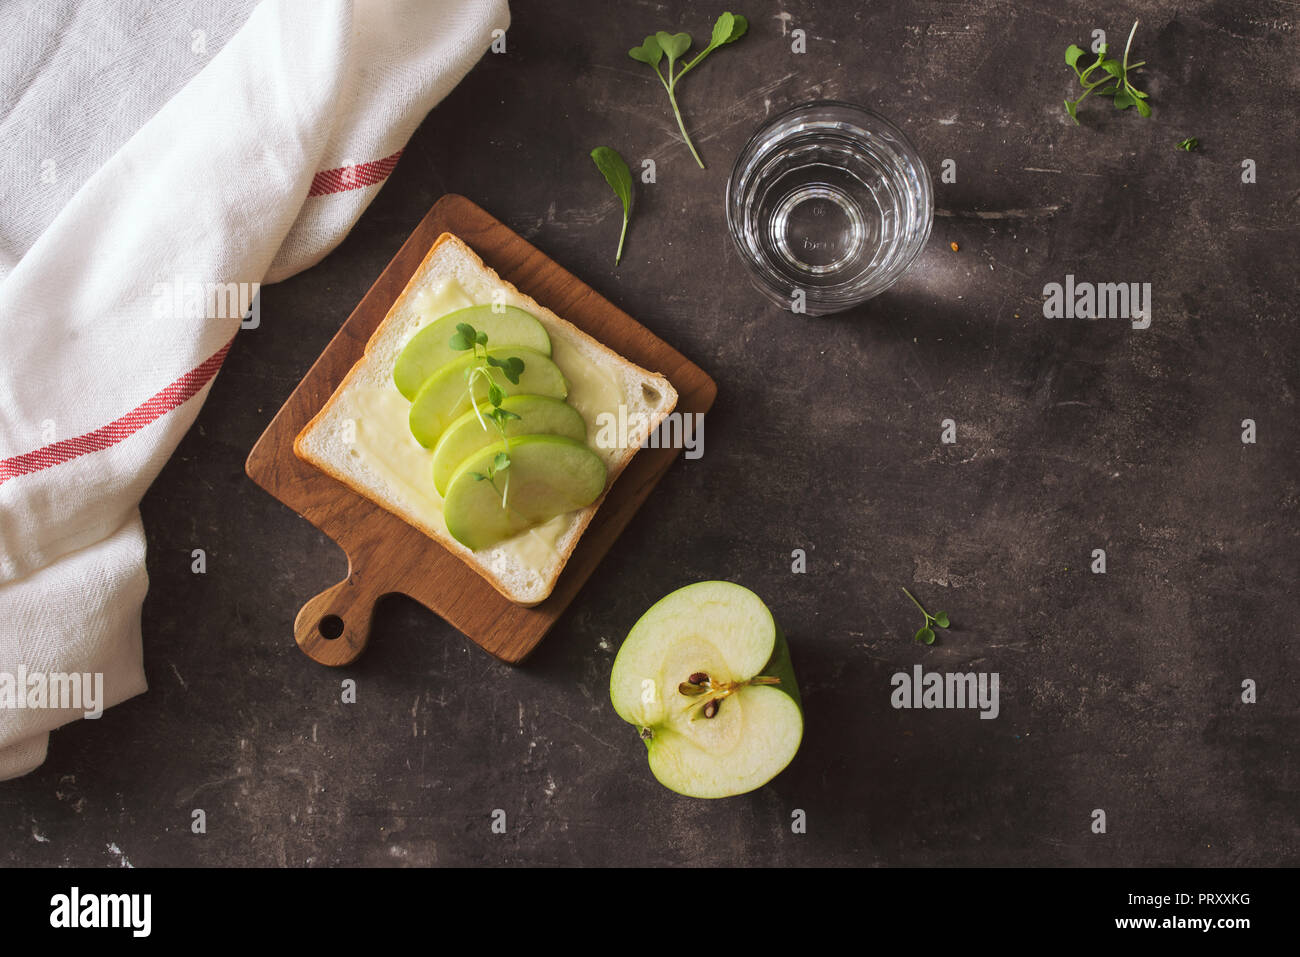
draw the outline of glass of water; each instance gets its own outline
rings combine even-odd
[[[921,251],[930,234],[933,218],[932,179],[916,150],[898,128],[872,111],[844,102],[818,101],[798,105],[762,125],[738,156],[728,183],[727,215],[730,232],[760,291],[783,307],[815,316],[843,310],[870,299],[895,282]]]

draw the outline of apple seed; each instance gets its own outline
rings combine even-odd
[[[691,684],[702,685],[708,682],[709,678],[707,674],[702,672],[698,672],[691,675],[688,680]]]
[[[687,681],[679,685],[679,692],[686,696],[697,697],[707,693],[718,695],[703,704],[704,717],[711,718],[716,714],[722,700],[747,686],[780,684],[780,678],[773,676],[756,676],[746,681],[728,682],[724,681],[715,685],[710,681],[704,687]],[[687,706],[683,711],[692,711],[702,706],[698,701]]]

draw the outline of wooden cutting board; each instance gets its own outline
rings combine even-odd
[[[487,264],[517,288],[638,365],[666,376],[679,393],[677,413],[705,413],[716,396],[716,384],[701,369],[474,203],[458,195],[446,195],[434,205],[364,297],[257,441],[246,462],[246,472],[254,481],[330,536],[347,554],[348,578],[304,603],[294,623],[295,641],[308,656],[323,664],[339,666],[355,661],[367,645],[375,602],[384,595],[400,591],[425,605],[496,657],[515,664],[533,650],[575,595],[681,450],[641,448],[619,476],[573,552],[548,599],[530,609],[513,604],[442,545],[389,512],[298,458],[291,449],[295,438],[326,401],[363,352],[366,343],[441,232],[453,232],[471,246]]]

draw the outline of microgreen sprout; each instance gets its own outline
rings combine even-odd
[[[713,28],[709,44],[694,57],[674,72],[674,64],[683,58],[692,45],[692,38],[686,33],[671,34],[661,31],[646,37],[642,44],[629,50],[630,57],[651,67],[665,89],[683,137],[697,163],[702,170],[705,166],[687,132],[676,97],[676,88],[682,77],[696,66],[709,54],[719,47],[735,42],[747,31],[748,23],[746,17],[726,12],[719,17]],[[666,73],[660,71],[659,64],[666,56],[667,60]]]
[[[513,419],[520,419],[519,415],[502,407],[506,392],[493,378],[493,369],[498,370],[511,384],[518,385],[525,366],[523,360],[515,356],[499,358],[487,354],[488,333],[476,330],[469,323],[458,323],[456,332],[449,340],[450,347],[457,351],[472,351],[477,361],[466,370],[467,390],[470,404],[484,430],[489,428],[488,421],[492,422],[500,433],[504,446],[504,451],[497,453],[486,473],[470,472],[477,481],[488,481],[501,495],[503,508],[507,508],[510,478],[509,437],[506,431],[506,423]],[[488,401],[492,408],[484,415],[474,394],[474,386],[480,377],[487,383]],[[496,476],[505,473],[504,489],[497,489]]]
[[[1133,105],[1142,117],[1149,117],[1152,112],[1147,100],[1148,95],[1132,85],[1129,78],[1130,71],[1135,71],[1144,65],[1145,61],[1129,63],[1129,52],[1138,24],[1135,20],[1127,41],[1122,61],[1107,58],[1108,45],[1104,43],[1099,48],[1096,61],[1081,71],[1078,64],[1086,51],[1072,43],[1065,52],[1065,61],[1074,71],[1084,91],[1075,101],[1065,100],[1065,108],[1076,125],[1080,125],[1077,115],[1078,105],[1091,93],[1112,98],[1115,108],[1122,111]],[[1099,67],[1104,74],[1100,79],[1090,82],[1089,77]]]
[[[936,636],[930,625],[945,629],[949,627],[950,622],[946,612],[941,611],[934,615],[929,614],[914,596],[905,587],[901,590],[921,611],[925,618],[923,626],[914,636],[916,641],[929,645],[934,643]]]

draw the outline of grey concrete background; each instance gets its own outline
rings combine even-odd
[[[1273,865],[1300,861],[1296,816],[1297,410],[1295,105],[1300,82],[1294,2],[834,2],[748,5],[751,33],[683,81],[682,105],[708,169],[698,170],[679,139],[661,87],[625,50],[660,27],[705,36],[722,5],[566,3],[515,2],[506,55],[489,55],[419,129],[387,186],[343,245],[315,269],[264,291],[262,328],[239,336],[196,425],[144,500],[151,588],[142,613],[150,693],[53,735],[49,760],[36,774],[0,786],[0,862],[10,865],[991,864]],[[522,668],[500,665],[423,607],[399,595],[380,603],[371,650],[342,673],[317,667],[295,649],[289,628],[300,603],[346,573],[340,550],[243,476],[244,456],[285,397],[433,201],[448,190],[473,198],[703,366],[720,385],[702,460],[676,464],[536,654]],[[731,160],[765,114],[815,96],[856,100],[897,120],[931,164],[956,159],[958,183],[937,185],[938,214],[929,247],[901,283],[871,304],[835,319],[800,320],[767,305],[751,287],[725,232],[722,196]],[[612,712],[606,684],[620,640],[643,610],[674,587],[714,576],[740,581],[764,596],[789,635],[808,717],[801,754],[769,787],[717,803],[680,798],[654,782],[635,733]],[[1120,46],[1135,15],[1153,119],[1089,101],[1077,129],[1061,108],[1075,83],[1061,53],[1100,27]],[[913,666],[1001,674],[1001,715],[891,709],[889,676]],[[1153,325],[1043,319],[1042,287],[1070,273],[1082,280],[1153,282]],[[657,163],[658,183],[640,188],[624,260],[615,270],[616,203],[586,154],[601,143]],[[911,641],[920,617],[898,589],[904,585],[955,622],[932,648]],[[357,679],[358,704],[339,703],[342,678]],[[1108,574],[1088,572],[1092,548],[1107,550]],[[191,548],[207,550],[207,575],[190,573]],[[808,573],[790,574],[793,548],[807,549]],[[958,422],[957,445],[939,444],[945,417]],[[207,812],[207,835],[190,834],[191,809]],[[1241,419],[1258,422],[1258,444],[1241,443]],[[1107,811],[1107,834],[1089,832],[1093,808]],[[1241,184],[1242,159],[1257,161],[1258,183]],[[1258,682],[1258,704],[1240,703],[1245,678]],[[494,808],[507,811],[507,834],[489,832]],[[790,833],[792,810],[807,811],[807,834]],[[807,54],[790,52],[794,28],[807,31]],[[1174,149],[1185,136],[1200,137],[1199,153]]]

